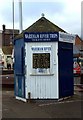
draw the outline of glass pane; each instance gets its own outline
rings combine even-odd
[[[33,54],[33,68],[37,69],[38,68],[47,68],[45,69],[50,68],[50,53],[35,53],[37,54]]]

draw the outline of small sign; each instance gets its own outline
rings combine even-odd
[[[51,51],[51,46],[33,46],[32,45],[31,50],[35,52],[40,51],[42,52],[45,51],[43,52],[47,51]]]
[[[59,41],[71,43],[75,44],[75,35],[65,33],[61,32],[59,32]]]

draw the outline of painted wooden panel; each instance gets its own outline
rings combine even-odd
[[[26,88],[27,86],[26,93],[26,98],[28,98],[28,92],[32,93],[31,94],[31,98],[34,99],[49,99],[47,98],[57,99],[59,95],[57,94],[59,93],[58,88],[58,57],[57,53],[58,49],[58,44],[57,42],[53,43],[50,42],[46,43],[42,43],[44,42],[40,43],[35,42],[33,43],[25,43],[25,47],[26,53],[25,59],[26,73]],[[32,64],[33,60],[32,61],[33,57],[32,58],[33,51],[31,50],[32,46],[37,46],[35,47],[39,46],[42,47],[47,46],[51,46],[50,57],[50,72],[48,75],[47,73],[42,75],[43,74],[33,74],[33,68]],[[49,51],[46,52],[49,53]]]

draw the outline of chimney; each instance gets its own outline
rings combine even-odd
[[[5,25],[3,23],[2,27],[4,33],[5,30]]]
[[[22,19],[22,0],[19,0],[19,18],[20,30],[20,34],[23,30]]]

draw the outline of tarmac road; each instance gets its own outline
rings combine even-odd
[[[81,102],[83,102],[80,96],[81,95],[76,94],[71,98],[66,99],[68,100],[59,101],[55,102],[57,101],[34,101],[30,103],[25,103],[21,101],[16,100],[14,96],[14,92],[12,91],[10,91],[4,90],[2,94],[3,94],[2,97],[3,98],[2,101],[2,117],[5,118],[82,118],[82,111],[81,106],[83,103]]]

